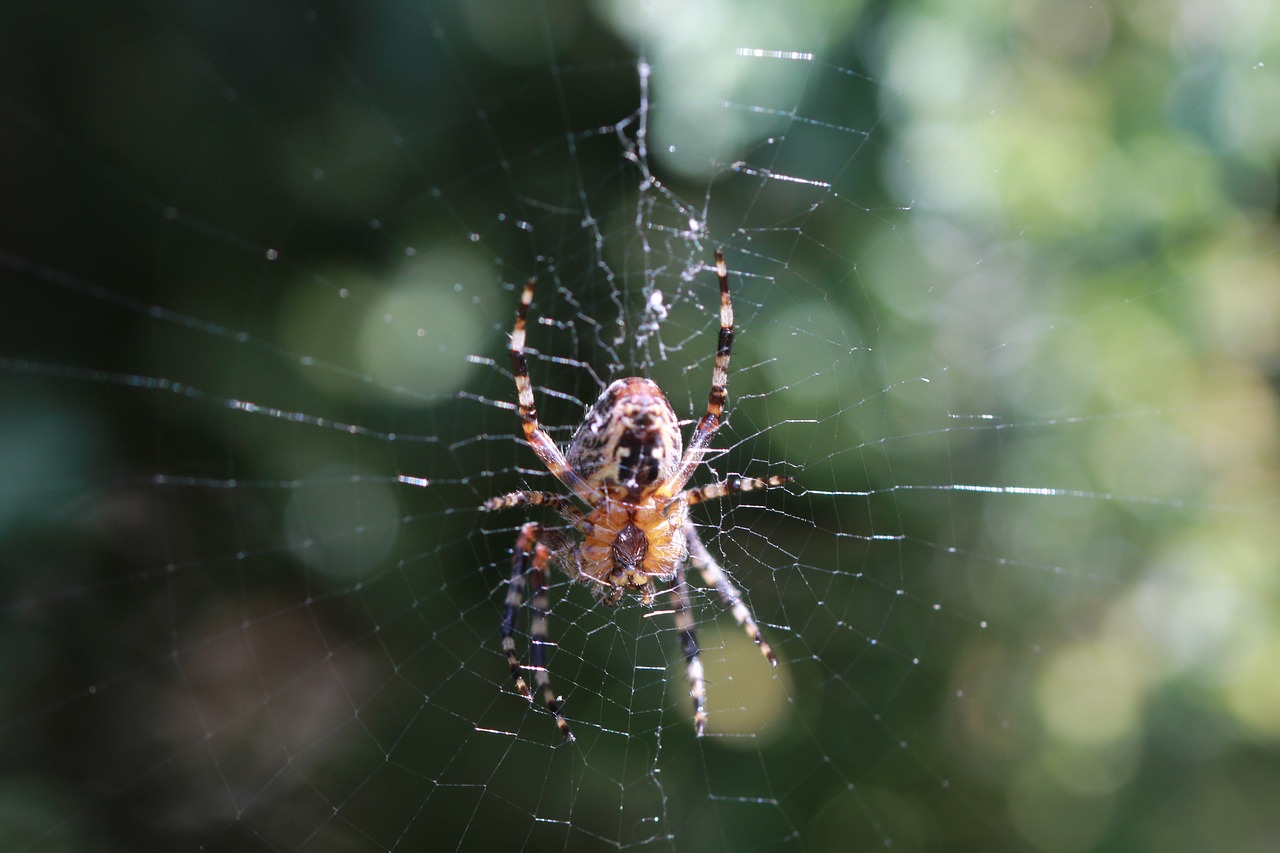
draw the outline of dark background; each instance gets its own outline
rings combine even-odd
[[[1270,850],[1280,843],[1280,574],[1276,562],[1276,359],[1280,328],[1277,190],[1280,22],[1269,5],[1023,3],[880,3],[703,10],[557,4],[16,4],[0,16],[0,847],[31,850],[764,849]],[[792,474],[794,489],[698,512],[707,542],[747,591],[784,665],[770,674],[713,595],[695,596],[711,684],[711,737],[695,741],[670,617],[597,610],[586,591],[556,580],[552,674],[580,737],[571,747],[510,689],[496,636],[511,544],[523,514],[480,515],[485,497],[548,480],[519,441],[503,350],[520,283],[540,276],[529,344],[544,417],[562,441],[605,380],[639,371],[660,381],[683,418],[704,404],[714,338],[712,252],[723,245],[733,273],[739,332],[722,455],[700,476]],[[739,57],[739,47],[813,52],[813,61]],[[669,310],[657,335],[643,326],[655,287]],[[644,116],[650,155],[635,156]],[[654,69],[642,91],[637,55]]]

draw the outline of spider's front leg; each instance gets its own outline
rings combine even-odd
[[[674,618],[681,645],[682,652],[686,661],[686,673],[694,706],[694,725],[696,737],[703,736],[707,720],[705,705],[706,694],[705,675],[695,632],[693,614],[688,589],[688,584],[684,569],[682,565],[676,569],[676,575],[670,590],[674,605]]]
[[[527,668],[533,672],[536,685],[543,695],[543,701],[554,717],[557,726],[566,740],[571,742],[576,740],[560,710],[563,700],[551,687],[549,672],[545,663],[545,647],[550,644],[547,638],[547,595],[545,578],[552,551],[541,540],[544,530],[538,523],[527,523],[521,529],[513,551],[512,572],[501,624],[501,643],[518,691],[526,700],[533,701],[532,693],[523,675],[523,669],[516,654],[514,634],[515,620],[522,601],[522,593],[527,575],[530,591],[531,624],[530,629],[530,664]]]
[[[702,542],[692,522],[686,522],[684,532],[689,550],[689,559],[692,565],[698,568],[706,584],[716,589],[722,600],[728,604],[735,619],[756,644],[762,654],[774,668],[779,664],[769,643],[765,639],[751,611],[742,599],[741,591],[733,584]]]

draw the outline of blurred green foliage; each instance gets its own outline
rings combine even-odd
[[[0,631],[0,846],[17,849],[613,849],[650,842],[681,849],[808,849],[1271,850],[1280,838],[1280,599],[1276,403],[1280,316],[1280,12],[1272,2],[1176,0],[760,4],[486,3],[63,5],[0,12],[0,140],[4,153],[0,240],[0,529],[5,563]],[[707,599],[700,632],[712,669],[713,738],[694,744],[670,624],[632,608],[601,615],[578,588],[556,604],[554,676],[580,726],[580,745],[556,748],[549,721],[504,691],[495,637],[515,517],[479,517],[480,500],[537,478],[517,431],[502,359],[518,282],[541,277],[530,337],[544,417],[560,440],[611,372],[645,370],[687,415],[703,403],[714,331],[704,266],[720,244],[732,259],[738,316],[728,470],[796,470],[798,493],[700,517],[727,522],[713,546],[748,590],[785,662],[776,677]],[[669,313],[656,335],[636,321],[656,304]],[[739,55],[737,48],[805,52],[810,59]],[[649,159],[627,160],[644,119]]]

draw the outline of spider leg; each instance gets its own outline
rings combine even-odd
[[[734,321],[727,269],[722,252],[718,249],[715,254],[720,293],[720,328],[706,413],[700,419],[690,439],[679,468],[670,482],[669,494],[681,490],[687,482],[700,462],[713,435],[720,425],[727,395],[727,379],[734,333]]]
[[[773,476],[766,478],[746,478],[734,475],[720,482],[697,488],[689,489],[683,493],[688,505],[692,505],[722,498],[733,494],[784,485],[793,481],[793,478],[784,476]]]
[[[528,555],[528,545],[536,535],[537,525],[530,524],[521,529],[513,554],[513,566],[503,612],[500,631],[502,647],[518,691],[527,700],[532,701],[532,697],[524,678],[519,660],[517,656],[514,635],[514,626],[516,617],[522,602],[525,572]],[[531,527],[536,532],[529,532]]]
[[[704,733],[707,717],[705,706],[706,691],[704,669],[702,664],[694,626],[693,613],[689,596],[689,587],[683,565],[677,567],[675,578],[670,590],[674,605],[674,618],[687,668],[686,672],[694,707],[694,722],[695,734],[700,738]]]
[[[534,680],[561,733],[567,741],[576,740],[560,710],[563,699],[551,688],[549,672],[545,664],[545,647],[550,644],[547,639],[547,611],[548,607],[545,574],[552,553],[545,544],[539,541],[543,531],[538,523],[527,523],[521,529],[513,553],[511,578],[501,624],[502,647],[518,691],[528,701],[533,702],[532,693],[522,673],[522,668],[515,651],[514,624],[522,599],[522,593],[526,574],[530,588],[531,629],[530,664],[528,668],[534,673]]]
[[[492,511],[529,505],[545,506],[576,522],[582,519],[583,515],[570,496],[554,493],[540,491],[520,490],[486,500],[482,506],[485,511]]]
[[[530,663],[537,686],[542,690],[544,702],[554,717],[557,726],[566,740],[571,742],[576,739],[560,710],[564,698],[555,693],[551,686],[549,671],[545,662],[545,648],[551,644],[547,638],[547,620],[548,598],[545,580],[545,560],[536,561],[529,573],[529,581],[531,589],[531,634]]]
[[[684,534],[688,543],[690,563],[700,571],[706,584],[714,588],[723,600],[728,604],[735,619],[758,646],[762,654],[774,668],[778,663],[770,645],[765,639],[751,611],[742,599],[741,593],[724,572],[703,544],[693,524],[689,522],[684,525]]]
[[[532,385],[524,352],[526,337],[527,312],[533,298],[536,279],[531,278],[524,286],[509,344],[509,355],[513,370],[518,399],[518,409],[526,439],[537,456],[553,476],[584,500],[589,500],[597,491],[572,469],[554,440],[541,428],[537,414]]]

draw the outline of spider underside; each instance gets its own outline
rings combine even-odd
[[[720,293],[720,329],[707,407],[684,450],[677,416],[661,389],[649,379],[634,377],[615,380],[602,393],[563,452],[539,424],[525,353],[526,319],[536,282],[530,278],[522,292],[509,347],[524,435],[542,464],[571,494],[524,490],[490,499],[482,507],[487,510],[540,505],[556,510],[581,537],[580,541],[531,521],[521,527],[513,550],[512,569],[501,625],[502,647],[520,695],[534,701],[523,670],[533,671],[535,684],[563,737],[571,742],[575,737],[561,711],[562,699],[552,689],[544,651],[547,641],[547,572],[554,562],[572,579],[589,585],[596,601],[612,608],[631,590],[646,607],[653,604],[656,582],[668,582],[693,702],[695,734],[702,736],[706,727],[705,684],[685,572],[686,563],[698,569],[707,585],[714,588],[772,666],[778,662],[740,593],[702,543],[689,517],[689,506],[737,493],[786,484],[791,477],[746,478],[734,476],[704,487],[685,489],[723,418],[734,326],[727,268],[721,251],[715,254]],[[529,665],[522,666],[516,654],[514,627],[527,585],[531,615]]]

